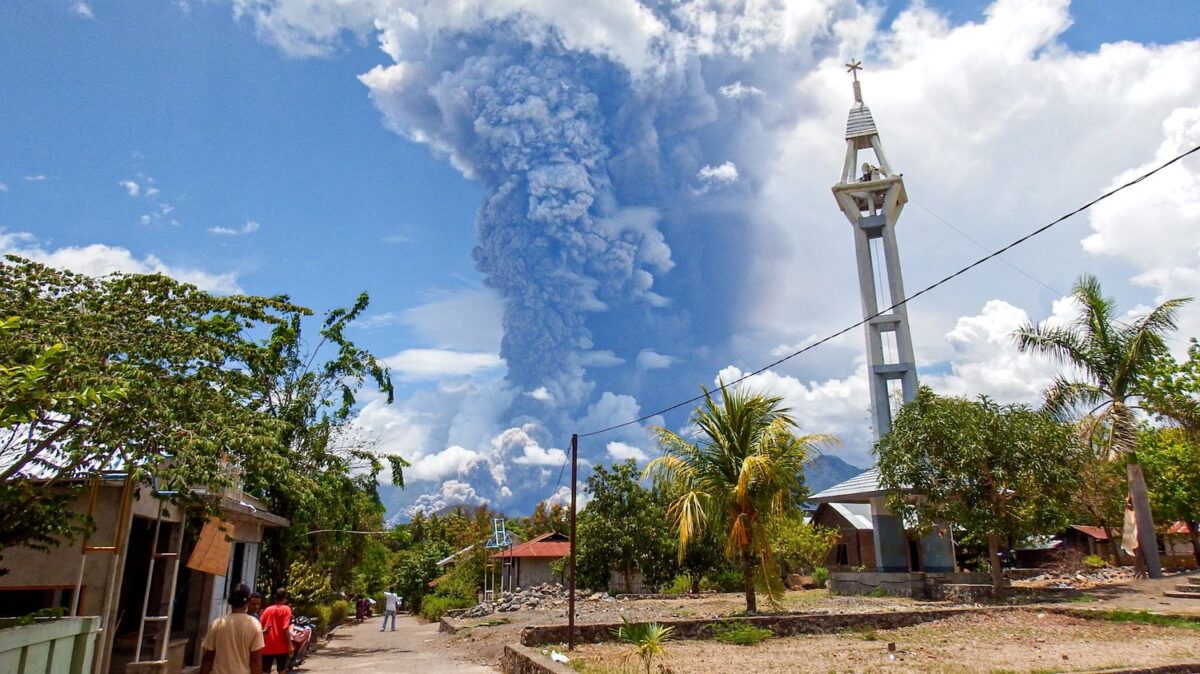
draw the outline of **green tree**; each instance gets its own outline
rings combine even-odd
[[[1145,469],[1149,490],[1158,514],[1169,521],[1182,520],[1187,524],[1196,562],[1200,566],[1200,538],[1196,530],[1200,525],[1200,447],[1195,440],[1195,436],[1181,429],[1145,429],[1140,436],[1138,455]]]
[[[835,529],[809,524],[799,514],[778,520],[770,529],[771,544],[777,560],[787,572],[807,572],[823,563],[839,538],[839,532]]]
[[[1135,413],[1156,362],[1166,351],[1163,336],[1176,329],[1176,313],[1190,298],[1171,299],[1132,321],[1118,320],[1118,310],[1113,300],[1104,296],[1097,278],[1085,274],[1076,283],[1071,294],[1081,308],[1081,314],[1068,325],[1028,324],[1016,331],[1014,337],[1020,350],[1042,353],[1071,368],[1073,376],[1061,373],[1046,394],[1045,407],[1063,420],[1083,410],[1085,445],[1095,446],[1094,436],[1100,434],[1104,441],[1102,448],[1107,458],[1125,457],[1130,498],[1136,515],[1140,555],[1151,577],[1161,577],[1154,523],[1143,474],[1136,453],[1138,425]]]
[[[666,504],[639,483],[639,474],[636,461],[629,460],[607,468],[600,464],[587,480],[585,491],[592,498],[578,516],[577,527],[578,548],[577,570],[586,584],[600,587],[607,586],[611,570],[622,574],[625,588],[631,588],[634,572],[641,571],[645,584],[656,585],[672,577],[674,570],[671,559],[675,552],[674,541],[664,525],[667,521]]]
[[[998,554],[1001,540],[1020,540],[1028,535],[1061,529],[1068,523],[1067,510],[1073,494],[1083,453],[1070,427],[1058,422],[1048,414],[1020,405],[1000,405],[982,396],[978,401],[937,396],[929,389],[921,386],[915,399],[900,410],[890,431],[875,446],[882,487],[890,493],[889,507],[898,515],[924,529],[938,522],[953,522],[987,539],[994,594],[1000,595],[1002,580]]]
[[[449,555],[452,551],[448,544],[438,541],[431,542],[421,543],[399,553],[394,567],[393,584],[398,594],[404,597],[412,611],[419,611],[422,598],[431,591],[427,584],[441,574],[437,562]]]
[[[663,455],[650,462],[645,472],[676,496],[669,509],[678,537],[680,557],[709,527],[718,527],[725,533],[725,555],[741,563],[747,611],[756,611],[755,580],[756,567],[769,599],[774,605],[782,592],[767,530],[773,520],[796,511],[795,479],[816,446],[837,441],[829,435],[795,436],[796,423],[780,397],[749,392],[742,388],[722,387],[720,404],[704,389],[705,404],[693,410],[690,420],[698,435],[695,443],[663,427],[653,428]]]
[[[63,496],[51,486],[117,466],[142,483],[152,474],[162,490],[179,491],[181,500],[191,500],[195,486],[218,492],[236,483],[231,464],[252,471],[283,465],[278,450],[282,424],[269,413],[246,402],[254,397],[259,383],[249,374],[259,350],[250,334],[274,328],[307,311],[281,298],[215,296],[161,275],[113,275],[99,280],[9,256],[0,265],[0,315],[8,319],[0,335],[0,366],[5,367],[6,389],[16,395],[5,403],[4,434],[0,439],[0,481],[0,547],[25,543],[44,544],[77,531],[81,523],[52,512]],[[30,523],[29,513],[51,516]]]

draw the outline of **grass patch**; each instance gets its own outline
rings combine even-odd
[[[889,595],[883,587],[877,587],[865,595],[865,596],[876,598],[883,598]]]
[[[1132,611],[1112,610],[1108,611],[1096,612],[1094,617],[1114,622],[1133,623],[1157,626],[1174,627],[1195,630],[1200,630],[1200,621],[1183,617],[1157,614],[1153,614],[1146,611]]]
[[[869,629],[858,633],[859,638],[864,641],[877,641],[881,639],[877,631],[873,629]]]
[[[490,627],[512,623],[512,618],[494,618],[470,625],[469,628]]]
[[[714,639],[719,642],[727,644],[747,646],[755,645],[775,635],[771,630],[757,627],[744,623],[735,623],[727,622],[712,626],[711,631]]]
[[[1066,601],[1069,603],[1089,603],[1098,601],[1098,598],[1094,595],[1083,593],[1071,597]]]

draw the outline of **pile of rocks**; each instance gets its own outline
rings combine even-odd
[[[1018,586],[1066,588],[1082,589],[1099,586],[1124,583],[1133,580],[1133,567],[1104,567],[1074,572],[1049,572],[1034,576],[1021,581],[1013,582]]]
[[[544,584],[528,588],[516,587],[514,592],[504,592],[497,601],[485,601],[468,610],[462,616],[468,618],[479,618],[495,612],[510,612],[525,609],[548,608],[563,606],[567,603],[567,590],[560,583]],[[581,599],[587,595],[581,592],[576,596]],[[596,593],[606,597],[603,593]]]

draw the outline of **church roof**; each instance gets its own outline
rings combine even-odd
[[[886,493],[879,483],[879,475],[877,467],[873,467],[860,474],[841,483],[837,484],[809,497],[810,502],[862,503],[874,496],[880,496]]]
[[[854,103],[849,113],[845,138],[849,140],[853,138],[873,135],[878,133],[876,126],[869,108],[861,100]]]

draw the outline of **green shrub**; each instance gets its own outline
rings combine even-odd
[[[1099,555],[1089,555],[1084,557],[1082,561],[1083,566],[1089,569],[1097,569],[1106,567],[1107,563]]]
[[[331,621],[331,610],[329,606],[323,605],[308,606],[304,611],[299,612],[299,614],[308,616],[314,625],[316,633],[324,633],[329,626]]]
[[[678,574],[666,585],[661,590],[667,594],[685,594],[690,592],[692,584],[691,577],[687,574]]]
[[[726,622],[712,627],[713,638],[717,641],[728,644],[750,646],[758,644],[774,635],[772,631],[746,623],[734,622]]]
[[[825,588],[829,577],[829,570],[825,567],[817,566],[813,568],[811,575],[813,582],[818,588]]]
[[[726,569],[702,579],[701,584],[701,590],[715,590],[721,592],[736,592],[744,590],[744,580],[741,572],[734,569]]]
[[[447,611],[460,608],[468,608],[474,605],[474,601],[457,597],[453,597],[441,595],[428,595],[423,598],[420,610],[420,614],[427,619],[435,622],[440,620]]]
[[[346,600],[336,600],[330,604],[330,623],[335,626],[340,624],[345,621],[350,614],[350,603]]]

